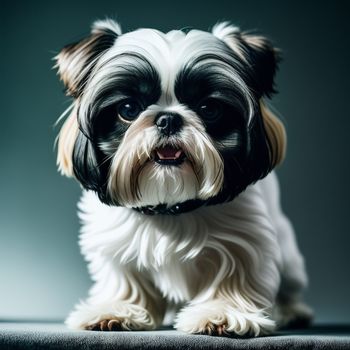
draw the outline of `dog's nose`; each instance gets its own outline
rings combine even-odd
[[[183,124],[183,122],[182,118],[179,114],[173,113],[167,113],[165,114],[161,114],[156,117],[155,122],[156,125],[159,131],[164,135],[169,136],[177,133],[181,128]]]

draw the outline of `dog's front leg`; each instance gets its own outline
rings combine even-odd
[[[188,306],[182,309],[177,316],[176,323],[176,328],[189,333],[193,333],[213,335],[228,335],[228,334],[240,336],[256,336],[272,332],[275,328],[275,322],[269,318],[269,314],[263,310],[253,306],[249,309],[241,309],[230,300],[218,298],[198,304],[192,303]]]
[[[239,291],[233,289],[230,291],[224,291],[224,293],[219,293],[215,298],[201,302],[192,302],[178,313],[175,325],[177,329],[190,333],[196,333],[214,335],[218,335],[233,334],[239,336],[256,336],[272,332],[275,328],[275,321],[270,318],[270,310],[262,307],[247,299],[247,296],[241,295]]]
[[[66,325],[70,328],[104,331],[131,330],[148,330],[153,329],[161,324],[165,310],[165,302],[148,278],[142,273],[133,268],[123,267],[119,267],[116,269],[114,265],[113,268],[109,270],[105,267],[103,272],[92,288],[88,299],[84,302],[80,302],[70,314],[66,321]]]
[[[275,321],[271,318],[272,308],[275,300],[279,285],[279,276],[278,267],[275,261],[265,256],[266,260],[262,259],[260,267],[257,259],[255,267],[252,261],[236,260],[235,272],[231,275],[227,275],[218,283],[210,285],[206,290],[201,292],[186,306],[177,314],[175,325],[177,329],[190,333],[196,333],[218,335],[230,334],[238,336],[256,336],[272,332],[275,328]],[[222,270],[219,268],[213,276],[220,276]]]

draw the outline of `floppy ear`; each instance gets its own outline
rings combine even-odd
[[[66,88],[67,95],[77,98],[81,94],[84,84],[88,78],[95,64],[100,56],[113,45],[117,37],[121,34],[121,30],[119,24],[111,20],[101,20],[94,23],[92,27],[91,34],[87,37],[73,44],[66,45],[55,58],[56,62],[54,68],[58,68],[58,73]]]
[[[259,99],[260,97],[259,105],[269,153],[269,169],[271,170],[283,161],[285,155],[287,140],[284,126],[277,116],[266,106],[262,97],[266,96],[269,97],[276,92],[274,85],[275,74],[280,60],[280,51],[273,47],[272,43],[267,38],[242,32],[241,38],[246,48],[248,63],[249,61],[253,69],[252,84]]]
[[[79,128],[77,116],[78,102],[76,101],[70,114],[67,118],[60,131],[57,144],[57,163],[60,173],[69,177],[75,177],[85,189],[97,191],[102,201],[106,195],[103,191],[103,184],[102,175],[106,175],[106,171],[105,166],[101,165],[99,159],[101,156],[100,152],[96,147],[92,140]]]
[[[256,112],[251,122],[248,126],[248,131],[249,143],[250,148],[247,156],[247,160],[244,167],[246,170],[245,179],[243,181],[247,180],[247,184],[253,183],[260,179],[264,178],[275,166],[283,161],[286,148],[286,136],[284,127],[280,120],[269,110],[262,100],[260,100],[258,109]]]
[[[252,145],[250,158],[249,171],[253,182],[263,177],[278,164],[283,161],[286,148],[286,135],[284,127],[282,123],[267,107],[262,100],[264,96],[270,97],[275,92],[274,85],[274,79],[278,63],[280,60],[279,50],[275,49],[270,41],[264,37],[243,32],[238,28],[227,22],[216,24],[213,29],[213,34],[228,45],[247,67],[242,74],[246,74],[245,79],[252,93],[260,103],[257,105],[258,110],[252,121],[252,125],[250,125],[250,133]]]
[[[66,176],[75,176],[84,186],[91,180],[95,184],[98,171],[98,166],[94,149],[92,142],[86,134],[81,131],[78,114],[80,101],[79,97],[83,91],[84,86],[99,57],[114,44],[117,37],[121,34],[121,30],[118,24],[111,20],[98,21],[93,24],[91,34],[87,37],[76,43],[65,46],[55,58],[56,62],[55,66],[58,70],[58,73],[65,86],[67,94],[75,98],[72,111],[64,123],[58,135],[58,144],[57,163],[59,171]]]
[[[276,92],[274,88],[274,79],[278,64],[280,60],[280,51],[273,47],[272,43],[266,38],[262,36],[251,34],[247,32],[241,32],[239,28],[234,26],[227,22],[222,22],[213,27],[213,35],[214,35],[226,43],[249,67],[248,74],[248,84],[252,92],[259,98],[265,95],[269,97]]]

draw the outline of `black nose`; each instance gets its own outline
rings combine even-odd
[[[169,136],[177,133],[181,128],[183,124],[183,121],[181,116],[175,113],[168,113],[164,114],[161,114],[156,117],[155,122],[156,125],[159,131],[164,135]]]

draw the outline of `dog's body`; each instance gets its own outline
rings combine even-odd
[[[80,203],[80,216],[83,224],[80,243],[94,283],[87,301],[80,303],[66,321],[71,328],[105,330],[132,329],[153,329],[162,323],[165,315],[175,311],[175,328],[192,333],[258,335],[272,331],[276,326],[311,317],[310,311],[301,301],[301,292],[307,282],[302,256],[298,250],[291,225],[280,209],[277,179],[273,172],[267,175],[283,158],[285,145],[283,126],[262,102],[262,97],[273,92],[273,78],[277,62],[275,50],[264,38],[244,34],[226,23],[216,26],[212,34],[199,31],[162,33],[145,29],[121,35],[118,24],[109,20],[96,23],[91,36],[81,42],[66,47],[57,57],[59,71],[70,95],[75,98],[72,111],[61,131],[59,138],[58,165],[64,174],[76,177],[86,190]]]
[[[306,276],[301,256],[296,245],[293,230],[288,220],[280,210],[277,178],[272,172],[266,178],[251,186],[232,202],[211,207],[204,207],[179,216],[160,215],[146,216],[129,208],[105,206],[93,192],[85,192],[79,206],[83,225],[80,243],[82,251],[89,264],[89,269],[95,284],[86,303],[81,304],[68,318],[67,323],[71,328],[86,328],[106,319],[117,319],[125,329],[151,329],[160,325],[168,304],[172,307],[187,305],[176,317],[176,327],[187,332],[215,332],[215,327],[224,325],[227,331],[239,334],[267,332],[275,328],[275,322],[268,317],[272,310],[282,325],[297,317],[306,316],[307,309],[301,314],[300,293],[306,283]],[[278,291],[282,298],[278,298],[280,304],[274,305]],[[260,294],[255,294],[248,285],[253,285]],[[281,273],[283,282],[279,288]],[[273,306],[282,308],[273,310]]]

